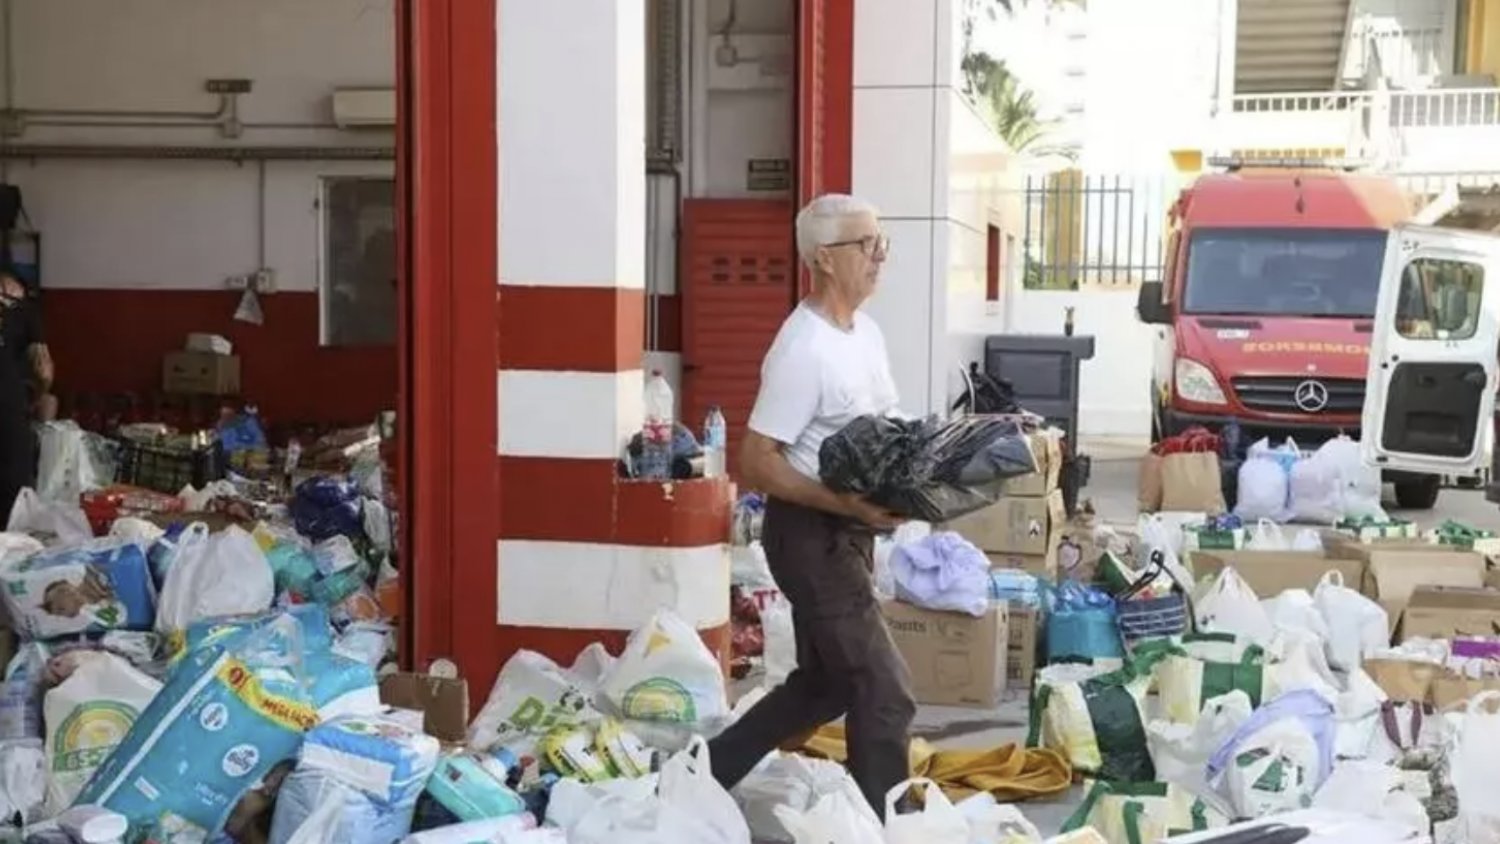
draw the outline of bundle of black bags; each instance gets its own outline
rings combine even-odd
[[[980,415],[945,420],[935,417],[912,420],[873,416],[861,416],[824,441],[820,449],[820,472],[823,483],[836,492],[857,494],[905,518],[940,523],[974,512],[998,501],[1003,481],[1036,471],[1035,457],[1019,422],[1013,418]]]

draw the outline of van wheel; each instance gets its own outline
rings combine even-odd
[[[1435,505],[1441,489],[1441,479],[1437,476],[1425,476],[1417,479],[1399,482],[1394,485],[1397,504],[1401,509],[1422,510],[1431,510]]]

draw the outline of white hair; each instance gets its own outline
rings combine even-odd
[[[850,217],[865,214],[878,216],[877,210],[868,202],[846,194],[824,194],[813,199],[798,212],[795,223],[797,251],[802,260],[810,269],[813,265],[818,247],[837,242],[842,236],[842,222]]]

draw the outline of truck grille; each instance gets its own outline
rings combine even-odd
[[[1362,409],[1365,391],[1364,380],[1305,377],[1242,377],[1232,379],[1232,387],[1243,405],[1249,409],[1269,412],[1301,414],[1308,416],[1359,414]],[[1308,382],[1322,385],[1327,390],[1327,404],[1321,410],[1310,412],[1299,406],[1296,399],[1298,388]]]

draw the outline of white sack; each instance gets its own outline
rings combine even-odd
[[[74,503],[47,501],[30,488],[23,488],[18,495],[10,513],[6,531],[10,533],[26,534],[48,546],[81,544],[93,538],[92,528],[81,508]]]
[[[1225,567],[1193,604],[1199,630],[1236,634],[1262,646],[1270,641],[1274,632],[1271,622],[1254,591],[1232,567]]]
[[[1362,665],[1365,658],[1388,645],[1390,639],[1388,615],[1380,605],[1345,585],[1342,573],[1337,570],[1330,570],[1323,576],[1314,592],[1314,599],[1328,627],[1327,652],[1329,664],[1336,670],[1348,672]]]
[[[660,610],[646,625],[632,633],[614,669],[603,680],[600,691],[621,716],[629,719],[689,725],[722,720],[729,712],[722,671],[718,662],[693,627],[669,610]]]
[[[80,652],[76,654],[79,663],[68,679],[46,693],[44,699],[46,734],[45,746],[48,763],[47,804],[51,813],[58,813],[69,807],[96,770],[126,735],[141,713],[161,689],[161,683],[131,666],[126,660],[106,652]]]
[[[163,634],[186,630],[194,622],[231,616],[259,614],[269,610],[275,598],[274,575],[267,559],[253,537],[241,528],[232,525],[218,534],[211,534],[206,524],[199,522],[187,528],[180,537],[173,563],[164,581],[157,609],[156,629]]]

